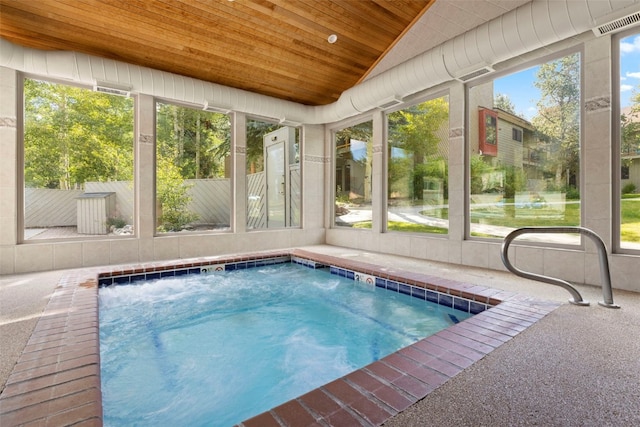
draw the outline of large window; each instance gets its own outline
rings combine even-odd
[[[373,141],[372,120],[363,123],[337,130],[334,135],[335,149],[335,213],[334,222],[336,226],[340,226],[360,228],[371,228],[372,222],[372,207],[371,202]]]
[[[580,53],[573,53],[528,69],[473,86],[468,90],[469,120],[469,165],[470,169],[469,200],[470,234],[477,237],[502,238],[515,228],[527,226],[580,226]],[[579,235],[553,236],[555,242],[571,244],[579,243]],[[549,239],[548,235],[526,235],[530,239]]]
[[[387,209],[387,230],[392,231],[420,232],[446,234],[448,229],[448,162],[449,140],[449,108],[448,97],[440,97],[387,115],[388,162]]]
[[[112,236],[133,235],[133,99],[55,83],[30,79],[24,79],[24,240],[108,235]]]
[[[156,226],[159,233],[194,231],[216,231],[230,229],[231,201],[231,155],[230,120],[227,114],[211,112],[158,102],[156,106],[157,134],[156,163]]]
[[[292,227],[300,227],[301,203],[301,177],[299,151],[300,141],[300,132],[298,128],[284,126],[252,119],[248,119],[246,131],[247,187],[247,229],[258,229]]]
[[[640,34],[636,29],[634,34],[628,35],[619,39],[619,45],[620,61],[619,65],[620,77],[620,128],[619,137],[620,155],[618,159],[620,171],[619,180],[620,197],[619,202],[619,236],[621,248],[640,250]]]

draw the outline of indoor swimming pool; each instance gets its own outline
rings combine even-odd
[[[471,316],[468,303],[466,312],[455,309],[452,297],[447,295],[449,307],[427,300],[437,293],[337,268],[315,268],[315,262],[302,265],[277,259],[264,265],[228,264],[225,272],[221,266],[200,269],[201,274],[181,274],[198,271],[181,270],[164,273],[162,278],[135,282],[129,285],[103,285],[99,292],[101,373],[104,421],[107,426],[136,425],[202,425],[231,426],[343,376]]]

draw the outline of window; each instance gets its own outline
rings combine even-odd
[[[133,234],[133,158],[133,99],[96,92],[83,88],[32,79],[24,79],[24,240],[56,238],[75,238],[85,236],[124,236]]]
[[[471,237],[501,238],[516,228],[526,226],[580,226],[579,156],[580,152],[580,54],[574,53],[525,70],[475,85],[468,90],[469,120],[469,225]],[[579,244],[579,236],[562,234],[562,243]],[[540,240],[540,236],[528,235],[523,237]]]
[[[228,115],[164,103],[156,102],[156,225],[158,233],[190,231],[213,231],[228,230],[230,226],[231,204],[231,155],[230,120]]]
[[[372,212],[371,208],[373,136],[372,120],[356,125],[338,130],[334,133],[335,151],[335,226],[362,228],[372,228]]]
[[[301,177],[299,151],[300,141],[300,129],[257,120],[248,119],[246,133],[247,155],[247,229],[258,229],[292,227],[299,227],[301,223]]]
[[[623,180],[627,180],[630,179],[630,166],[628,165],[624,165],[624,163],[621,167],[621,174],[620,178]]]
[[[497,139],[497,112],[491,110],[486,108],[479,108],[479,149],[482,154],[486,156],[496,156],[498,152]]]
[[[618,39],[619,61],[619,82],[620,96],[619,111],[620,115],[619,142],[619,158],[615,159],[621,171],[617,185],[620,198],[616,197],[617,201],[619,232],[620,248],[630,250],[640,250],[640,70],[638,66],[640,62],[640,34],[636,28],[635,33],[627,33]]]
[[[443,234],[448,233],[448,163],[449,141],[449,109],[448,96],[427,101],[387,115],[388,162],[387,177],[387,231],[421,232]]]
[[[512,139],[519,142],[522,142],[522,139],[523,133],[521,129],[513,128],[512,129]]]

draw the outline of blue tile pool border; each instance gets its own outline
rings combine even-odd
[[[453,296],[438,291],[425,289],[424,287],[416,286],[397,280],[391,280],[371,275],[373,278],[375,287],[376,287],[400,293],[416,298],[459,310],[471,314],[477,314],[492,307],[492,305],[467,299],[459,296]],[[330,273],[335,275],[356,281],[359,272],[331,265],[330,268]]]
[[[114,285],[118,285],[131,284],[140,281],[154,280],[162,278],[189,275],[205,274],[216,271],[232,271],[263,266],[281,264],[291,262],[291,255],[276,255],[272,256],[260,257],[253,259],[209,261],[197,261],[186,264],[164,265],[159,265],[148,267],[134,267],[120,271],[109,272],[100,274],[98,278],[98,286],[102,287]]]
[[[314,269],[321,269],[328,268],[330,274],[358,282],[368,283],[369,285],[399,293],[475,315],[484,311],[495,305],[488,302],[481,302],[435,290],[427,289],[423,286],[416,285],[400,280],[394,280],[364,273],[363,272],[290,254],[261,257],[255,259],[208,261],[197,262],[192,265],[186,266],[179,264],[172,268],[165,266],[158,266],[147,271],[138,271],[134,269],[130,271],[124,271],[119,274],[101,274],[98,279],[99,288],[114,285],[125,285],[143,281],[155,280],[168,277],[205,274],[216,271],[233,271],[251,268],[290,263]]]

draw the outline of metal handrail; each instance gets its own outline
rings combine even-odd
[[[508,258],[508,250],[509,246],[514,239],[523,234],[532,233],[578,233],[590,237],[597,246],[600,264],[600,268],[603,296],[603,301],[597,304],[609,308],[621,308],[613,300],[609,266],[605,245],[601,238],[592,230],[582,227],[522,227],[511,232],[503,239],[501,256],[503,262],[507,269],[518,276],[560,286],[570,292],[573,297],[569,302],[576,305],[589,305],[589,302],[584,300],[578,291],[568,282],[564,280],[520,270],[512,265]]]

